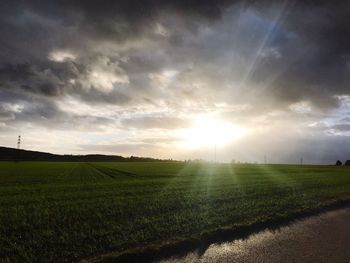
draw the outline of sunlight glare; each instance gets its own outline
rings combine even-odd
[[[217,119],[212,116],[202,116],[197,118],[193,126],[187,129],[181,130],[180,136],[182,139],[180,145],[183,148],[193,149],[200,148],[205,148],[217,146],[223,146],[237,140],[247,134],[247,129],[233,124],[229,122],[223,120]]]

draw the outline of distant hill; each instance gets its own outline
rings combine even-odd
[[[4,147],[0,147],[0,161],[90,161],[108,161],[131,162],[144,162],[167,161],[171,160],[164,160],[152,158],[142,157],[135,157],[133,156],[129,157],[125,157],[117,155],[87,154],[89,155],[62,155],[43,152],[26,150],[20,150],[13,148]]]

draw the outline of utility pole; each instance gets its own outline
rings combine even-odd
[[[17,145],[17,150],[20,150],[21,139],[21,135],[18,136]]]
[[[20,160],[20,156],[21,142],[21,135],[18,136],[17,145],[17,162],[21,161]]]
[[[301,158],[300,161],[300,165],[303,165],[303,158]]]
[[[267,164],[267,158],[265,153],[264,158],[264,164]]]
[[[215,143],[214,150],[214,163],[216,163],[216,145]]]

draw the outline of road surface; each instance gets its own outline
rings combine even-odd
[[[346,208],[333,211],[301,220],[274,231],[266,230],[252,235],[246,239],[219,244],[212,244],[202,255],[197,251],[191,252],[182,258],[174,257],[160,261],[162,263],[189,262],[229,262],[240,263],[255,262],[278,263],[282,262],[287,263],[294,262],[298,263],[307,262],[319,262],[350,263],[350,208]]]

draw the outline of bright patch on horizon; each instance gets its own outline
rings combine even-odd
[[[182,148],[192,149],[201,148],[205,148],[219,146],[223,146],[228,144],[239,139],[244,136],[248,133],[248,129],[238,126],[226,121],[218,119],[212,116],[202,116],[197,118],[193,126],[187,129],[182,130],[179,135],[182,139],[179,145]]]

